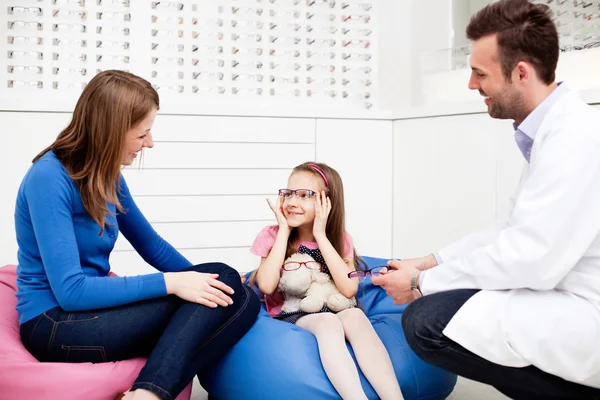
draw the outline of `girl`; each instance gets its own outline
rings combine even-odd
[[[260,308],[259,299],[242,285],[238,272],[225,264],[213,263],[194,266],[156,232],[136,205],[120,172],[123,166],[130,165],[143,149],[154,147],[151,128],[159,106],[158,94],[146,80],[129,73],[117,70],[100,72],[86,85],[76,105],[71,122],[50,146],[36,156],[18,191],[15,215],[16,235],[18,243],[17,296],[21,339],[30,353],[42,362],[110,362],[144,356],[149,358],[129,392],[118,395],[127,399],[173,399],[197,374],[210,367],[236,343],[253,325]],[[109,257],[120,231],[147,263],[158,269],[157,273],[139,276],[109,277]]]
[[[403,398],[388,353],[363,311],[358,308],[347,309],[336,314],[325,308],[318,313],[308,314],[303,312],[280,313],[280,304],[273,304],[273,300],[281,297],[276,295],[282,265],[285,259],[295,252],[307,253],[323,265],[323,271],[330,274],[339,291],[348,298],[356,295],[358,288],[358,280],[349,278],[348,274],[357,269],[357,256],[350,236],[345,230],[345,217],[343,187],[342,180],[336,171],[324,164],[310,162],[295,167],[288,180],[288,188],[280,190],[277,205],[267,200],[277,219],[278,226],[268,226],[259,233],[251,248],[252,253],[262,257],[260,266],[251,276],[251,284],[255,281],[262,293],[266,295],[270,315],[278,319],[296,324],[314,334],[317,340],[321,360],[326,373],[335,388],[344,400],[367,400],[361,385],[357,369],[346,346],[346,338],[353,348],[360,368],[382,400],[397,400]]]

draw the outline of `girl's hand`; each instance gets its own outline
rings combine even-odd
[[[316,197],[315,218],[313,226],[313,234],[315,238],[326,238],[326,230],[327,220],[329,215],[331,211],[331,203],[330,198],[326,196],[325,191],[321,191],[321,193],[318,193]]]
[[[287,220],[283,212],[283,204],[282,197],[278,196],[277,204],[273,205],[270,199],[267,198],[267,203],[268,201],[269,206],[275,215],[279,228],[279,230],[285,232],[289,233],[291,229],[288,224]]]
[[[215,308],[220,305],[224,307],[233,304],[232,300],[226,293],[230,294],[234,293],[233,289],[224,283],[217,280],[219,274],[213,274],[201,273],[193,271],[187,271],[183,272],[165,273],[164,276],[168,294],[173,294],[188,302],[196,303],[204,305],[208,307]]]

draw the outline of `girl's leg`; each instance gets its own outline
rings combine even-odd
[[[239,273],[225,264],[212,263],[192,267],[188,270],[219,274],[219,279],[234,289],[235,293],[231,297],[234,303],[227,307],[210,308],[197,304],[185,302],[175,296],[169,296],[107,309],[73,312],[67,312],[57,307],[26,323],[21,328],[21,336],[24,344],[39,361],[67,362],[98,362],[117,361],[142,356],[149,357],[131,390],[144,389],[152,391],[159,399],[173,400],[196,374],[213,365],[216,359],[225,354],[250,328],[254,323],[260,307],[259,300],[253,292],[241,284]],[[124,391],[128,388],[117,388]]]
[[[361,385],[360,380],[356,366],[347,348],[343,328],[338,318],[333,313],[318,313],[308,315],[301,318],[297,321],[296,325],[309,331],[316,337],[321,361],[328,378],[343,400],[367,400]]]
[[[403,398],[389,355],[387,351],[364,312],[357,308],[340,311],[337,315],[341,322],[347,339],[353,348],[357,361],[363,373],[382,400],[397,400]]]

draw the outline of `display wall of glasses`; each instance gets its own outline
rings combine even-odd
[[[53,95],[69,93],[75,97],[95,74],[106,69],[123,69],[147,78],[162,96],[168,96],[170,101],[190,102],[194,99],[216,99],[232,104],[277,104],[288,101],[309,106],[368,110],[377,108],[377,38],[374,3],[358,0],[208,0],[196,1],[96,0],[31,0],[5,2],[0,14],[5,45],[1,46],[0,96],[3,100],[2,109],[11,109],[11,99],[41,95],[52,101]]]
[[[535,3],[540,3],[547,4],[553,11],[555,22],[558,30],[561,46],[561,51],[566,52],[571,51],[575,51],[600,47],[600,1],[570,0],[539,0]]]

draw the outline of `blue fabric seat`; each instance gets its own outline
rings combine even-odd
[[[320,361],[316,340],[312,334],[294,325],[270,318],[263,306],[255,325],[214,368],[201,377],[201,384],[208,391],[211,400],[332,400],[340,398],[326,376]],[[457,380],[456,376],[424,362],[411,350],[405,339],[401,323],[402,313],[406,306],[395,305],[382,289],[375,286],[367,279],[359,285],[358,300],[389,353],[405,400],[444,400],[453,390]],[[364,376],[360,373],[362,384],[369,399],[379,398]],[[363,257],[369,268],[386,264],[386,259]]]

